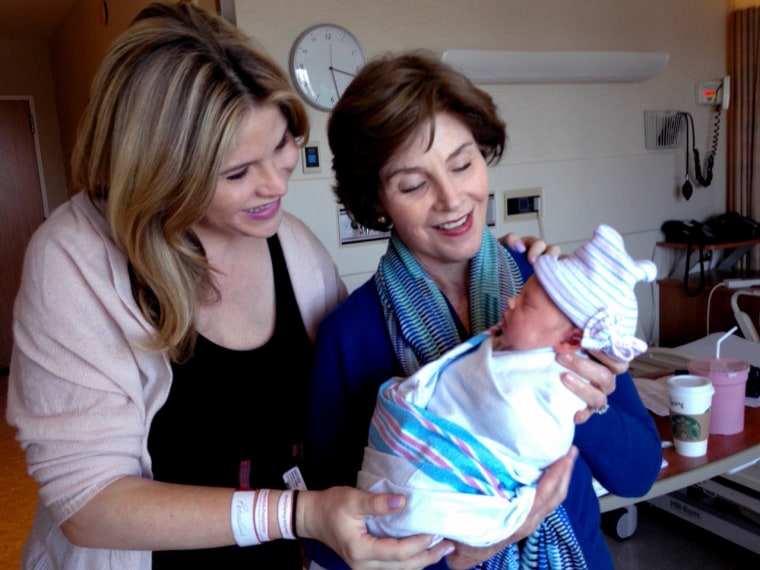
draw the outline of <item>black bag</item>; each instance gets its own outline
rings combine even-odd
[[[710,229],[717,239],[716,243],[726,243],[746,241],[760,238],[760,224],[752,219],[735,212],[727,212],[727,213],[711,217],[705,223]]]

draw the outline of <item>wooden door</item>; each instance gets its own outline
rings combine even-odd
[[[0,369],[7,368],[10,362],[12,339],[11,327],[13,302],[18,288],[25,249],[31,235],[44,219],[44,214],[30,103],[26,100],[0,100]]]

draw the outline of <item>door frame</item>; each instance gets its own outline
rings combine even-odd
[[[42,201],[43,215],[44,219],[48,219],[49,212],[47,192],[43,166],[41,147],[39,139],[39,124],[35,109],[33,96],[27,96],[21,95],[17,96],[9,95],[0,95],[0,101],[27,101],[29,105],[31,115],[34,123],[33,136],[35,148],[36,160]]]

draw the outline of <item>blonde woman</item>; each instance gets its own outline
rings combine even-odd
[[[72,162],[73,181],[80,191],[45,222],[30,242],[14,314],[15,345],[11,365],[7,415],[26,454],[29,471],[39,483],[38,510],[24,550],[24,568],[96,568],[133,569],[171,567],[302,569],[298,537],[316,538],[340,552],[355,568],[419,568],[436,561],[452,548],[448,542],[427,550],[432,537],[420,536],[403,541],[374,539],[365,534],[365,515],[391,512],[404,506],[397,495],[375,496],[346,487],[317,492],[285,489],[283,473],[296,483],[312,349],[317,322],[345,296],[345,288],[326,250],[301,222],[282,210],[281,200],[309,127],[305,111],[278,65],[235,28],[191,5],[153,4],[145,8],[108,53],[94,81]]]

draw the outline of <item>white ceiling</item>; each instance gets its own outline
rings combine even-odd
[[[46,40],[55,31],[76,0],[0,0],[0,39]]]

